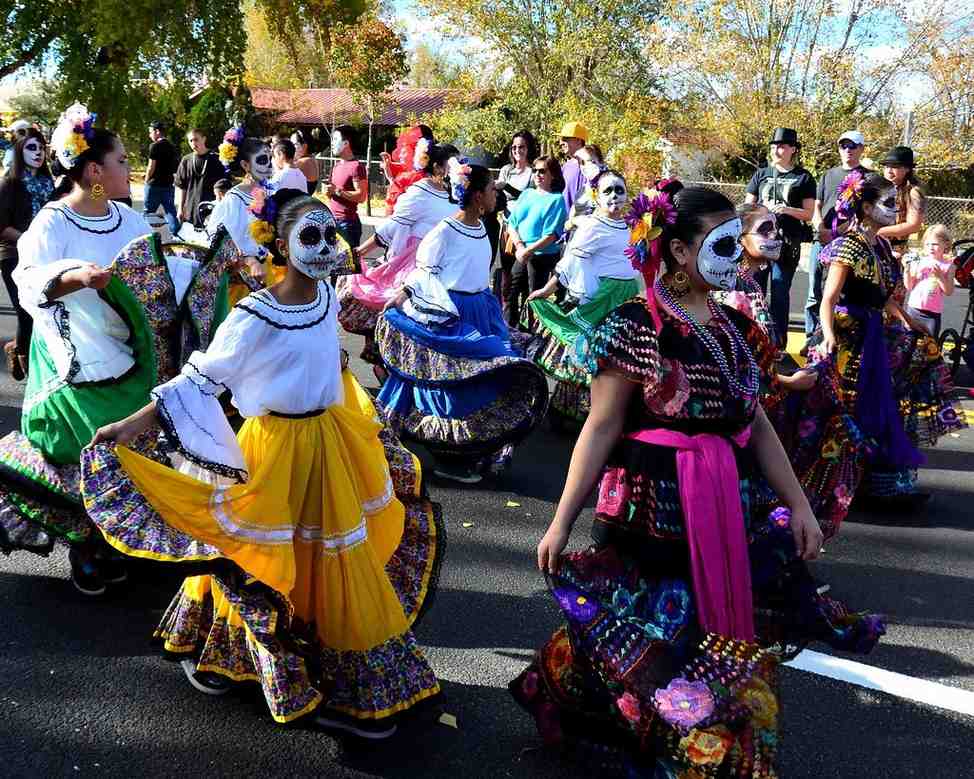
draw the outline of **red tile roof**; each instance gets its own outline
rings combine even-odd
[[[284,124],[328,124],[345,122],[354,117],[362,115],[362,109],[355,104],[349,92],[343,89],[316,89],[278,90],[259,88],[251,88],[253,105],[257,110],[275,114],[278,121]],[[397,89],[392,94],[392,101],[377,120],[375,124],[392,126],[401,125],[411,116],[422,117],[443,108],[450,97],[459,98],[471,105],[479,103],[486,94],[482,91],[467,92],[462,90],[436,89]]]

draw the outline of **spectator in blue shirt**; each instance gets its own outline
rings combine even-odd
[[[564,232],[568,214],[563,195],[565,184],[561,168],[554,157],[544,156],[533,161],[533,188],[524,190],[512,207],[508,222],[508,228],[515,250],[515,261],[511,273],[510,298],[505,301],[508,325],[514,327],[518,325],[521,306],[528,295],[546,284],[558,260],[560,252],[559,240]]]

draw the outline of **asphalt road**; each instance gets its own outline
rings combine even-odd
[[[518,450],[513,471],[499,481],[468,488],[431,483],[432,497],[442,503],[450,542],[435,602],[417,634],[442,682],[444,699],[385,743],[364,749],[301,726],[275,726],[256,690],[248,688],[219,700],[200,695],[187,684],[178,667],[159,658],[147,640],[181,579],[176,569],[139,563],[129,584],[99,601],[89,601],[72,590],[63,548],[46,560],[23,553],[0,559],[0,777],[146,776],[323,777],[582,777],[580,769],[540,749],[531,720],[511,701],[505,686],[560,621],[533,565],[533,549],[552,514],[564,477],[573,439],[541,430]],[[853,515],[814,572],[853,605],[888,614],[889,634],[864,663],[974,692],[974,481],[974,431],[966,431],[931,453],[920,482],[935,495],[928,508],[910,517]],[[790,779],[882,777],[974,777],[974,718],[792,669],[784,669],[781,678],[782,726],[781,775]],[[0,368],[0,434],[17,426],[22,389]],[[12,336],[14,318],[9,308],[0,308],[0,340]],[[353,368],[367,387],[376,385],[365,365],[353,359]],[[584,546],[588,522],[582,517],[573,536],[574,546]],[[457,728],[438,723],[441,711],[455,715]],[[345,338],[351,354],[358,353],[359,338]]]

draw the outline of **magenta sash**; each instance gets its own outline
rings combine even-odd
[[[643,430],[629,434],[627,438],[646,443],[675,449],[680,495],[691,558],[691,571],[700,624],[703,630],[736,639],[753,641],[755,636],[753,598],[746,531],[741,505],[739,478],[732,445],[745,446],[750,436],[750,426],[731,439],[714,434],[689,435],[665,429]]]

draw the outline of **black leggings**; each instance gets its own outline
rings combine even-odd
[[[17,324],[16,343],[18,354],[28,355],[33,326],[33,318],[20,306],[18,290],[13,279],[13,272],[18,262],[19,257],[15,256],[0,260],[0,272],[9,297],[17,315]]]
[[[511,269],[511,281],[508,298],[505,302],[505,313],[510,327],[516,327],[521,318],[522,310],[526,297],[531,293],[545,286],[549,279],[559,258],[559,252],[550,254],[534,255],[527,262],[515,261]]]

